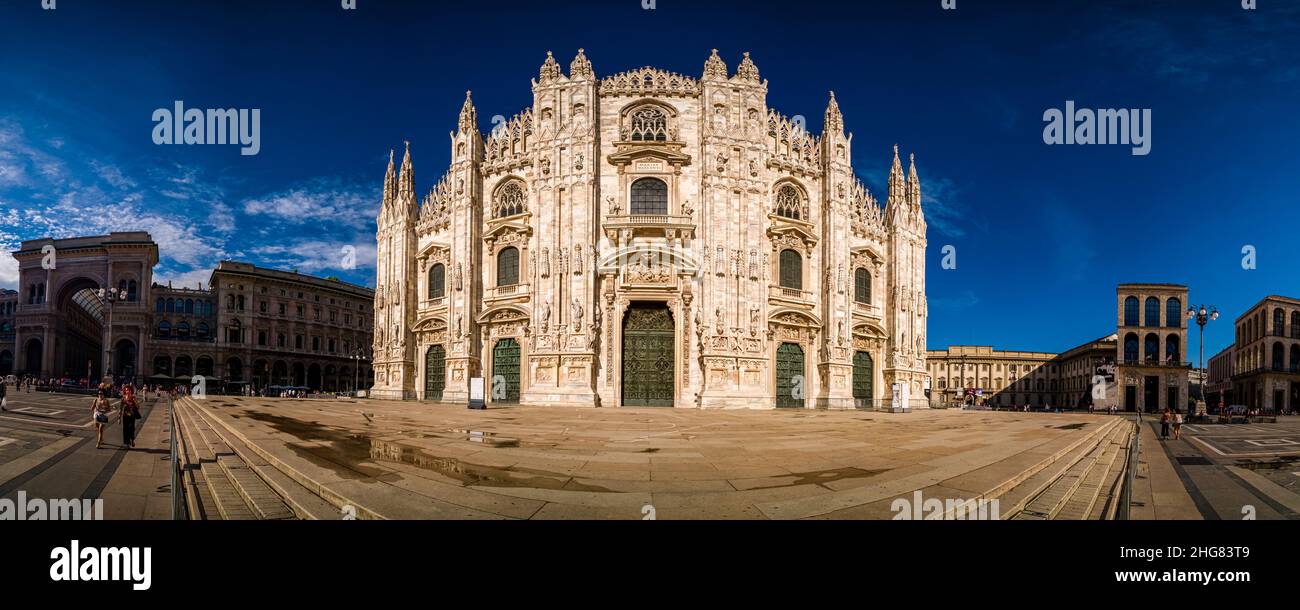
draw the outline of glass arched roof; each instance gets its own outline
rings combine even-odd
[[[84,288],[76,292],[72,297],[72,301],[75,303],[97,320],[102,322],[104,319],[103,310],[104,306],[93,289],[88,288]]]

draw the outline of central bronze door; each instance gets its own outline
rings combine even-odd
[[[670,310],[662,303],[633,303],[629,307],[624,319],[622,346],[622,405],[630,406],[673,407],[675,377],[674,356],[674,322]]]

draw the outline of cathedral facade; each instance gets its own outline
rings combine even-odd
[[[880,205],[851,170],[852,142],[833,92],[827,105],[822,135],[807,133],[801,117],[790,118],[766,106],[767,83],[746,53],[733,74],[714,50],[699,79],[648,67],[599,78],[581,49],[566,73],[549,53],[532,85],[533,105],[483,135],[476,109],[468,92],[451,139],[451,166],[426,196],[416,194],[409,143],[399,168],[390,156],[378,218],[373,397],[466,402],[471,378],[483,377],[487,402],[543,405],[726,408],[867,408],[897,410],[923,405],[929,381],[926,363],[925,223],[915,165],[905,174],[895,146],[886,203]]]

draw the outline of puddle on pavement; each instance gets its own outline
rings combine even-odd
[[[370,444],[370,458],[407,464],[438,473],[458,481],[464,486],[520,487],[571,491],[612,492],[609,488],[576,483],[569,476],[533,469],[512,467],[498,468],[467,463],[460,459],[433,455],[422,449],[398,443],[371,439]]]
[[[385,473],[361,463],[367,460],[389,461],[411,465],[438,473],[458,481],[464,486],[474,485],[535,488],[573,491],[614,492],[608,488],[578,483],[569,476],[546,471],[517,467],[499,468],[473,464],[456,458],[436,456],[423,449],[401,443],[381,440],[283,416],[253,411],[245,416],[266,423],[277,431],[294,437],[305,442],[326,442],[327,446],[308,446],[304,444],[287,443],[299,456],[346,478],[356,478],[358,474],[381,478]],[[467,435],[477,433],[482,442],[499,447],[518,446],[518,440],[498,437],[493,433],[464,430],[452,430]]]

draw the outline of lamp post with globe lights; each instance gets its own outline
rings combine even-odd
[[[354,362],[354,382],[352,394],[355,399],[359,394],[359,371],[361,363],[368,360],[365,349],[358,346],[349,356]]]
[[[1198,307],[1190,307],[1187,311],[1187,320],[1196,322],[1199,327],[1200,335],[1199,355],[1201,376],[1200,393],[1196,406],[1198,418],[1204,418],[1206,414],[1206,407],[1204,399],[1204,387],[1208,377],[1204,369],[1204,330],[1207,323],[1218,319],[1219,313],[1215,306],[1206,307],[1202,305]]]
[[[113,331],[112,315],[114,302],[126,299],[126,292],[113,287],[99,287],[94,293],[104,305],[107,311],[107,323],[106,330],[104,368],[102,381],[112,386],[114,381],[112,366],[112,355],[113,347],[112,343]]]

